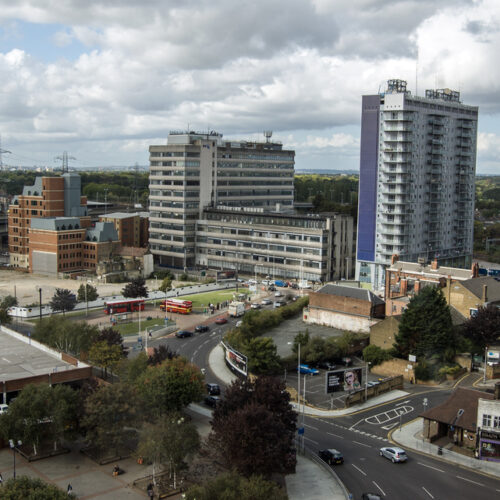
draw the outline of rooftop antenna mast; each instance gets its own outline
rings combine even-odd
[[[266,143],[269,143],[270,141],[271,136],[272,138],[273,133],[274,132],[267,130],[269,131],[264,131],[263,133],[266,138]]]
[[[68,160],[71,159],[76,160],[76,158],[72,156],[69,156],[67,151],[64,151],[62,156],[58,156],[54,158],[54,162],[56,160],[61,160],[62,162],[62,172],[63,174],[68,172],[69,171]]]

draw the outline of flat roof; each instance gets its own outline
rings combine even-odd
[[[14,336],[0,329],[0,381],[5,381],[21,379],[55,372],[75,369],[75,366],[67,362],[61,360],[59,353],[45,346],[40,346],[37,342],[33,341],[30,343],[16,337],[23,337],[16,332]]]

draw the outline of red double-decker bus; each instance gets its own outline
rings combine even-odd
[[[173,312],[183,314],[190,314],[192,311],[192,301],[188,300],[174,299],[167,299],[160,305],[160,309],[167,312]]]
[[[105,302],[105,307],[104,312],[107,314],[113,314],[130,312],[143,311],[145,306],[144,299],[136,299],[126,299],[110,301]]]

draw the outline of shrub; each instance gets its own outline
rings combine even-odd
[[[377,365],[392,358],[388,350],[385,350],[375,345],[370,345],[363,349],[363,360],[373,366]]]
[[[429,380],[431,377],[431,373],[428,365],[425,359],[421,360],[421,362],[420,360],[415,368],[415,375],[416,379],[420,380],[425,381]]]

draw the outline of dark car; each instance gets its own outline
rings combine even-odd
[[[294,282],[292,282],[289,286],[294,289],[298,289],[298,284]]]
[[[195,331],[201,333],[203,333],[209,331],[209,327],[206,325],[198,325],[195,327]]]
[[[215,323],[219,325],[226,324],[228,320],[224,317],[218,317],[215,321]]]
[[[220,400],[221,399],[217,396],[211,395],[205,397],[204,402],[206,405],[214,408],[219,404]]]
[[[339,464],[343,464],[344,460],[343,456],[341,452],[335,449],[327,449],[323,450],[320,450],[318,453],[319,457],[328,464],[330,465]]]
[[[317,366],[318,368],[326,370],[332,370],[336,369],[336,365],[334,363],[327,361],[322,361],[317,364]]]
[[[193,332],[186,330],[180,330],[175,333],[175,334],[177,338],[185,338],[193,336]]]
[[[343,357],[342,359],[342,363],[347,367],[352,366],[353,363],[351,358],[349,357]]]
[[[274,285],[270,285],[268,288],[268,291],[276,291],[276,287]]]
[[[212,383],[207,383],[206,386],[207,391],[209,395],[220,395],[220,387],[218,384]]]

